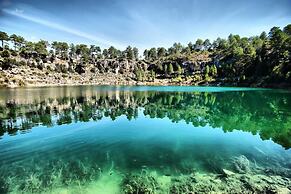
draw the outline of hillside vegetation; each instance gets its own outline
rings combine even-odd
[[[172,47],[166,49],[162,47],[146,49],[141,55],[136,47],[129,46],[123,51],[119,50],[112,46],[102,50],[99,46],[80,44],[75,45],[56,41],[50,43],[44,40],[33,42],[27,41],[22,37],[14,34],[10,35],[4,32],[0,32],[0,41],[2,42],[0,50],[0,85],[11,87],[15,86],[38,85],[108,84],[131,85],[136,84],[159,85],[177,84],[190,85],[204,85],[208,84],[219,85],[257,86],[270,87],[290,87],[291,79],[291,23],[282,29],[273,26],[268,33],[263,32],[258,36],[246,37],[230,34],[227,39],[218,38],[212,42],[208,39],[197,39],[195,43],[189,42],[186,46],[175,42]]]

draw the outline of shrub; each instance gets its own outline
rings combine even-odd
[[[26,66],[26,62],[24,61],[20,61],[19,64],[19,66]]]
[[[47,66],[47,70],[50,71],[52,71],[52,67],[51,66]]]
[[[0,67],[5,70],[6,70],[13,67],[14,66],[18,64],[15,59],[5,58],[4,59],[0,64]]]
[[[39,70],[43,70],[43,66],[40,64],[38,64],[37,67]]]
[[[1,52],[1,56],[4,58],[9,58],[10,56],[10,52],[7,50],[5,50]]]
[[[179,76],[175,78],[174,77],[173,81],[179,83],[180,83],[184,80],[180,77],[182,76]]]
[[[61,72],[67,74],[68,73],[68,69],[64,67],[62,67],[61,70]]]
[[[17,52],[13,50],[11,53],[12,56],[17,56],[19,54]]]

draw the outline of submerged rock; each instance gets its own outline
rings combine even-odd
[[[226,177],[232,176],[236,174],[235,173],[231,171],[226,169],[222,169],[223,176]]]
[[[134,194],[138,193],[145,194],[152,194],[156,193],[158,186],[157,180],[152,176],[150,175],[146,175],[146,174],[144,175],[127,175],[122,182],[121,188],[122,192],[122,193],[129,194]]]
[[[248,159],[243,155],[240,156],[235,158],[233,162],[234,168],[237,171],[235,172],[242,173],[246,173],[250,171],[250,163]]]
[[[219,186],[221,182],[219,179],[215,179],[215,178],[211,176],[199,175],[188,175],[180,176],[174,179],[173,180],[170,189],[170,193],[174,194],[199,193],[218,193],[220,190]]]
[[[1,187],[0,189],[1,193],[43,193],[41,192],[55,193],[50,190],[56,190],[59,188],[67,188],[72,190],[77,189],[75,192],[68,192],[71,193],[86,193],[87,189],[98,188],[98,192],[91,192],[94,193],[101,193],[100,191],[107,193],[104,188],[113,187],[114,193],[135,194],[162,194],[166,193],[173,194],[215,193],[226,194],[241,194],[239,193],[249,194],[264,193],[287,194],[291,192],[291,180],[288,178],[280,176],[268,176],[261,174],[254,174],[246,173],[242,174],[236,173],[226,169],[222,169],[228,177],[222,177],[212,173],[202,174],[198,173],[194,174],[177,175],[169,177],[161,174],[155,171],[151,171],[147,170],[138,174],[129,174],[122,176],[124,174],[116,172],[117,176],[110,176],[108,172],[107,172],[101,176],[91,178],[83,182],[77,181],[70,181],[69,184],[62,181],[63,175],[62,169],[58,173],[54,173],[55,179],[53,184],[44,185],[42,176],[33,174],[21,180],[16,176],[10,178],[6,180],[0,179]],[[53,174],[48,172],[47,178],[53,177]],[[113,178],[113,181],[103,188],[105,183],[110,182]],[[62,167],[72,169],[66,165]],[[8,184],[7,180],[14,180]],[[73,164],[75,168],[78,164]]]
[[[4,179],[1,177],[0,178],[0,193],[8,193],[8,186]]]
[[[280,176],[268,176],[259,174],[255,175],[247,173],[241,174],[235,173],[225,169],[222,170],[229,176],[219,179],[222,177],[215,174],[199,174],[194,176],[192,175],[185,175],[174,178],[172,180],[169,193],[179,194],[198,193],[221,193],[225,194],[232,193],[243,193],[247,194],[260,193],[277,193],[275,194],[284,193],[290,193],[291,180]]]
[[[264,173],[268,174],[269,175],[279,175],[284,177],[291,178],[291,169],[283,167],[284,166],[279,166],[281,167],[268,167],[264,169],[263,168]]]

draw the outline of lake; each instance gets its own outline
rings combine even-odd
[[[170,193],[207,193],[214,192],[231,193],[290,192],[291,185],[291,92],[284,90],[221,87],[147,86],[73,86],[71,87],[54,87],[7,89],[0,89],[0,193]]]

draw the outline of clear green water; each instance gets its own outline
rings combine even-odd
[[[145,87],[77,86],[70,87],[27,88],[23,89],[0,89],[0,186],[0,193],[41,193],[123,193],[126,176],[134,174],[142,175],[146,174],[156,178],[161,185],[170,185],[173,178],[193,174],[221,174],[223,169],[227,169],[237,173],[246,173],[244,168],[236,166],[237,158],[248,160],[248,173],[256,173],[281,176],[290,181],[291,171],[291,93],[283,90],[275,90],[240,88],[196,87]]]

